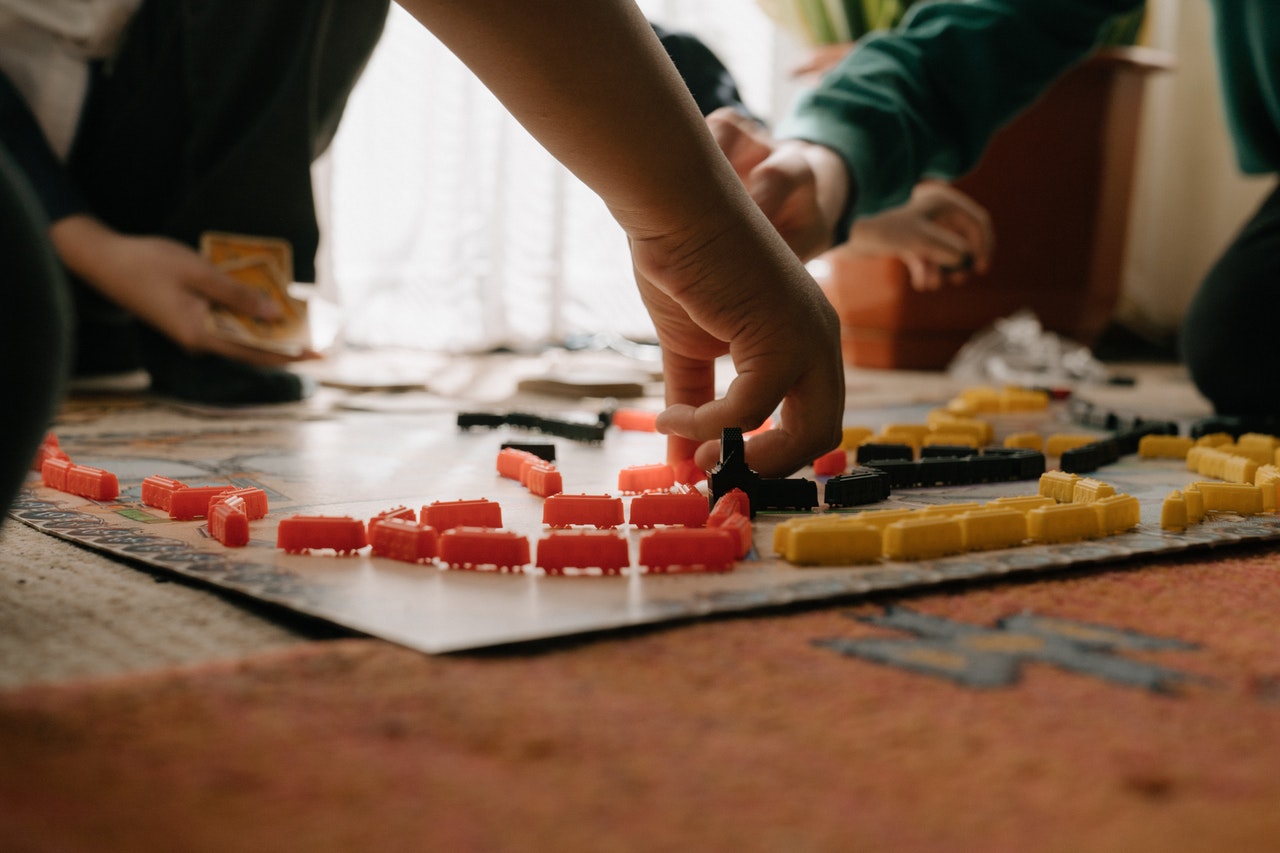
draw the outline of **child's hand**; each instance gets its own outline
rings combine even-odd
[[[748,464],[763,476],[786,476],[839,443],[844,393],[838,322],[829,303],[795,258],[780,245],[772,258],[752,254],[749,243],[732,229],[681,245],[668,240],[632,241],[639,289],[656,327],[663,351],[668,409],[658,417],[658,429],[670,436],[668,458],[675,464],[693,456],[703,471],[714,467],[719,457],[718,440],[724,427],[756,428],[782,403],[777,428],[758,435],[747,444]],[[737,373],[723,399],[715,399],[715,359],[730,354]]]
[[[929,181],[916,186],[909,201],[900,207],[857,220],[851,230],[849,247],[860,254],[889,255],[897,257],[907,266],[913,287],[918,290],[934,290],[946,285],[962,284],[974,274],[988,271],[994,247],[994,233],[988,212],[969,196],[944,183]]]
[[[832,246],[837,226],[849,194],[849,176],[843,160],[829,148],[800,140],[777,141],[762,126],[731,108],[722,108],[707,116],[707,123],[714,138],[755,202],[797,255],[806,261]]]

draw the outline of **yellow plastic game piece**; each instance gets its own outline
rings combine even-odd
[[[874,433],[870,428],[861,426],[847,426],[843,428],[840,448],[847,451],[856,450],[857,447],[871,437]]]
[[[1205,512],[1230,512],[1245,516],[1257,514],[1263,511],[1263,500],[1260,487],[1253,484],[1196,482],[1195,487],[1203,497]]]
[[[1095,435],[1066,433],[1051,434],[1046,438],[1043,452],[1047,456],[1059,457],[1066,451],[1099,441],[1099,437]]]
[[[843,523],[803,525],[792,531],[784,556],[790,562],[796,565],[837,565],[872,562],[880,559],[882,548],[882,533],[875,528],[846,519],[841,519]]]
[[[1188,527],[1188,517],[1186,501],[1182,491],[1174,490],[1162,501],[1161,518],[1161,529],[1183,531]]]
[[[1049,470],[1040,476],[1038,493],[1043,496],[1051,497],[1059,504],[1068,504],[1073,500],[1075,482],[1080,479],[1078,475],[1057,470]]]
[[[953,432],[934,431],[926,434],[922,440],[922,446],[948,446],[967,447],[975,449],[979,447],[979,442],[972,432],[957,431]]]
[[[1188,453],[1194,446],[1194,442],[1190,437],[1182,436],[1156,435],[1146,435],[1139,438],[1138,455],[1143,458],[1180,459],[1185,459]]]
[[[1040,543],[1060,543],[1095,538],[1100,535],[1100,527],[1097,513],[1091,505],[1079,504],[1060,504],[1055,506],[1038,508],[1027,512],[1028,538]]]
[[[934,517],[954,517],[966,512],[982,509],[982,504],[978,502],[959,502],[950,504],[939,504],[924,507],[917,511],[919,514]]]
[[[961,391],[959,395],[948,403],[947,409],[953,412],[966,414],[983,413],[995,413],[1001,410],[1001,396],[999,391],[989,386],[974,386]]]
[[[1196,440],[1196,446],[1207,447],[1214,447],[1232,443],[1234,440],[1230,434],[1225,432],[1217,432],[1204,435],[1200,437]]]
[[[1199,524],[1203,519],[1205,514],[1204,497],[1193,483],[1182,490],[1182,494],[1186,505],[1187,524]]]
[[[959,518],[966,550],[988,550],[1020,546],[1027,537],[1027,521],[1024,513],[1016,509],[988,508],[964,512]]]
[[[1007,448],[1016,448],[1029,449],[1037,451],[1043,451],[1044,443],[1043,437],[1039,433],[1033,432],[1020,432],[1011,434],[1004,439],[1003,446]]]
[[[1255,474],[1254,483],[1261,489],[1264,511],[1269,512],[1275,511],[1278,505],[1277,492],[1280,487],[1280,466],[1269,464],[1259,466]]]
[[[885,425],[879,435],[879,439],[891,443],[902,443],[909,444],[919,447],[924,437],[930,430],[929,425],[924,423],[897,423]]]
[[[926,417],[926,422],[934,431],[957,432],[972,432],[980,447],[991,443],[994,439],[994,428],[988,421],[964,415],[960,415],[945,409],[935,409],[930,411]]]
[[[1260,433],[1243,433],[1236,441],[1238,452],[1255,460],[1261,465],[1268,464],[1274,461],[1277,448],[1280,447],[1280,439],[1272,435]]]
[[[1027,495],[1025,496],[1009,496],[997,498],[988,502],[986,506],[993,509],[1014,509],[1024,514],[1039,507],[1056,505],[1057,501],[1053,497],[1045,495]]]
[[[836,516],[819,515],[815,516],[790,518],[777,524],[774,529],[772,546],[775,553],[785,555],[788,550],[791,536],[799,527],[810,524],[823,523],[832,523],[844,518],[844,516]]]
[[[1116,494],[1114,487],[1107,483],[1092,478],[1080,477],[1073,485],[1071,502],[1088,504],[1104,498],[1112,497]]]
[[[1126,494],[1116,494],[1095,500],[1091,505],[1097,515],[1101,534],[1107,536],[1121,533],[1138,525],[1141,519],[1140,504],[1136,497]]]
[[[919,515],[890,523],[884,530],[883,549],[884,555],[890,559],[903,560],[927,559],[964,552],[964,536],[960,520],[955,518]]]
[[[1240,455],[1231,455],[1224,461],[1221,478],[1231,483],[1242,484],[1253,484],[1259,464],[1255,459]]]
[[[1021,412],[1045,410],[1048,406],[1050,397],[1047,391],[1022,388],[1010,386],[1003,389],[1000,394],[1000,411],[1005,412]]]
[[[860,522],[882,530],[891,523],[910,517],[915,513],[912,509],[883,509],[863,511],[853,516]]]

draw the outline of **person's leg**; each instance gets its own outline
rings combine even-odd
[[[0,418],[0,512],[8,509],[21,486],[42,439],[61,400],[70,363],[71,317],[65,279],[47,235],[48,227],[36,198],[4,147],[0,145],[0,268],[5,272],[0,278],[0,386],[5,396],[4,414]]]
[[[1276,187],[1208,274],[1190,305],[1183,326],[1181,344],[1184,361],[1197,388],[1213,405],[1217,413],[1227,415],[1280,415],[1280,371],[1272,368],[1276,333],[1276,318],[1280,316],[1280,185]]]
[[[288,0],[263,4],[246,0],[146,0],[131,25],[118,56],[97,72],[71,157],[71,167],[94,212],[119,231],[168,235],[195,247],[203,231],[216,230],[285,238],[293,245],[296,280],[312,281],[318,236],[311,182],[311,160],[329,144],[348,96],[384,27],[388,0]],[[211,356],[190,357],[156,332],[141,328],[142,355],[157,391],[212,402],[251,402],[298,398],[302,390],[296,376],[284,371],[262,370]]]

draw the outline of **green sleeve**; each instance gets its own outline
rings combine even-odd
[[[841,226],[844,234],[854,218],[903,203],[921,176],[956,177],[976,164],[991,134],[1032,101],[1058,75],[1090,52],[1105,21],[1141,5],[1141,0],[940,0],[917,5],[896,30],[867,37],[813,90],[802,96],[778,131],[779,137],[804,139],[831,147],[843,157],[856,184],[856,194]]]

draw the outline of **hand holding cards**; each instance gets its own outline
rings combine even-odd
[[[212,306],[209,323],[212,331],[223,339],[255,348],[290,356],[302,355],[310,349],[310,334],[306,303],[291,296],[288,289],[293,280],[292,248],[285,240],[206,231],[201,237],[200,252],[209,262],[247,287],[260,294],[279,309],[275,320],[260,319],[219,305]]]

